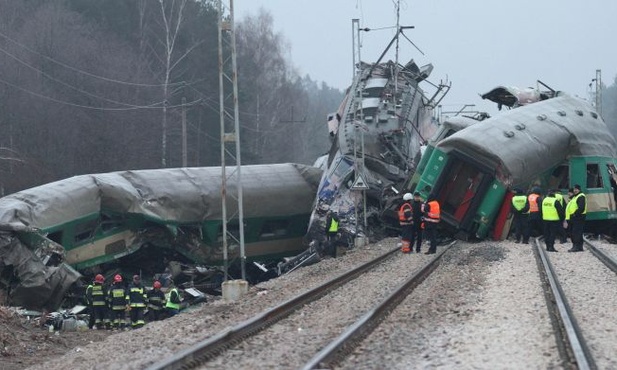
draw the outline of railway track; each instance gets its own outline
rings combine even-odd
[[[327,345],[308,362],[303,368],[305,370],[329,368],[341,360],[353,349],[354,345],[361,341],[368,334],[401,302],[426,278],[436,269],[440,262],[441,258],[454,243],[454,242],[443,249],[428,263],[401,284],[383,300],[365,314],[338,337]]]
[[[259,332],[290,315],[303,306],[319,299],[325,295],[384,262],[401,249],[397,247],[370,261],[338,276],[317,287],[295,297],[271,309],[265,311],[229,329],[223,331],[180,352],[175,355],[148,367],[149,370],[177,369],[192,369],[209,360],[242,341],[246,338]]]
[[[444,252],[449,248],[444,248],[427,263],[428,258],[419,258],[415,255],[401,256],[394,261],[388,261],[387,265],[383,264],[390,256],[399,251],[398,247],[383,255],[308,292],[294,298],[272,309],[263,312],[235,326],[201,342],[169,358],[151,366],[147,369],[189,369],[204,365],[209,368],[227,367],[221,364],[235,363],[239,367],[243,366],[228,358],[238,352],[245,358],[251,355],[243,354],[242,346],[251,346],[251,341],[258,343],[260,347],[265,347],[270,338],[280,335],[278,327],[286,325],[290,326],[288,317],[304,316],[305,311],[315,310],[314,305],[329,305],[328,299],[336,299],[329,293],[338,288],[353,289],[343,285],[363,275],[362,279],[366,280],[370,274],[379,274],[380,269],[399,269],[403,266],[409,266],[410,259],[418,264],[422,262],[422,267],[409,279],[400,278],[406,282],[400,286],[396,293],[389,294],[387,299],[390,305],[397,300],[396,295],[401,295],[398,300],[404,298],[401,288],[408,292],[432,271],[436,268]],[[386,314],[387,308],[375,309],[371,310],[376,316]],[[308,356],[296,366],[279,362],[278,366],[287,367],[299,367]],[[387,293],[390,291],[392,282],[379,288]],[[308,355],[315,353],[322,347],[317,343],[318,347]],[[296,312],[304,305],[309,305],[306,309]],[[356,302],[345,302],[352,306],[356,306]],[[311,322],[311,325],[319,325],[319,322]],[[361,314],[353,316],[352,322]],[[366,312],[369,306],[361,312]]]
[[[540,240],[534,240],[535,251],[543,280],[546,284],[545,293],[557,339],[558,348],[562,358],[564,367],[575,367],[579,369],[586,369],[609,368],[615,365],[612,354],[612,349],[614,342],[599,334],[604,329],[610,333],[617,329],[617,325],[608,320],[602,324],[603,328],[597,328],[598,321],[602,321],[601,316],[595,313],[602,305],[613,306],[609,303],[595,302],[596,298],[605,299],[612,295],[606,291],[605,285],[614,286],[617,272],[617,262],[586,238],[585,245],[592,255],[585,253],[565,254],[559,253],[550,255],[545,250]],[[612,284],[606,281],[612,279]],[[594,300],[590,305],[590,298]]]

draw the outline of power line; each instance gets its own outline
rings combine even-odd
[[[132,86],[149,87],[161,87],[166,84],[150,84],[133,82],[123,81],[102,76],[91,73],[69,65],[41,53],[11,38],[7,35],[1,32],[0,31],[0,36],[13,43],[32,53],[42,57],[51,62],[73,71],[87,76],[109,82]],[[168,86],[182,85],[187,84],[183,81],[180,82],[168,84]]]
[[[50,75],[40,69],[29,64],[18,57],[12,54],[4,49],[0,47],[0,51],[21,64],[43,75],[49,79],[53,81],[61,84],[69,88],[94,98],[103,100],[112,103],[126,106],[135,108],[137,109],[146,108],[149,106],[141,106],[130,104],[99,96],[86,91],[69,84]],[[158,102],[151,105],[157,105],[163,102]]]
[[[83,105],[61,100],[42,94],[35,92],[14,84],[5,80],[0,77],[0,83],[14,88],[31,95],[47,100],[64,105],[71,106],[79,108],[103,111],[127,111],[141,109],[162,109],[164,108],[156,105],[161,104],[160,102],[149,106],[135,107],[118,108],[108,107],[98,107]],[[202,100],[198,99],[184,105],[185,106],[191,106],[196,104]],[[184,106],[181,104],[180,105],[168,106],[167,109],[175,108]]]

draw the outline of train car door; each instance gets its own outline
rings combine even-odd
[[[476,196],[491,178],[477,166],[454,156],[449,169],[444,170],[445,177],[442,178],[442,185],[438,191],[437,199],[440,202],[442,213],[446,220],[458,227],[467,224],[467,216],[472,216],[481,198]]]

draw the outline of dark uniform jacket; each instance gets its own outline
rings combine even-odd
[[[127,301],[130,307],[146,307],[147,297],[146,291],[143,285],[133,283],[130,287],[127,296]]]
[[[165,301],[165,294],[159,289],[153,289],[149,291],[148,290],[147,296],[148,304],[148,308],[154,310],[160,310],[164,307]]]

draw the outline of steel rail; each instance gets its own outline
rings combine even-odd
[[[162,370],[191,369],[216,356],[228,348],[255,334],[289,315],[306,304],[316,300],[381,263],[396,252],[400,251],[399,246],[378,257],[354,269],[344,273],[309,291],[301,294],[275,307],[262,312],[228,329],[222,331],[194,345],[148,367],[147,370]]]
[[[552,299],[548,302],[552,302],[556,306],[557,312],[556,316],[565,333],[570,356],[569,361],[575,363],[579,370],[597,369],[595,363],[569,305],[561,286],[558,281],[555,271],[547,255],[547,252],[542,247],[538,237],[533,241],[542,264],[544,275],[550,287],[550,293],[552,293]]]
[[[381,302],[374,307],[353,324],[346,329],[341,335],[331,342],[312,358],[303,368],[304,370],[328,368],[350,351],[352,347],[367,335],[399,304],[427,277],[437,268],[443,255],[456,241],[448,245],[441,251],[428,263],[413,275],[400,285]]]
[[[595,256],[602,262],[612,271],[617,274],[617,261],[616,261],[605,253],[591,242],[587,237],[584,237],[584,241],[588,248],[592,253]]]

